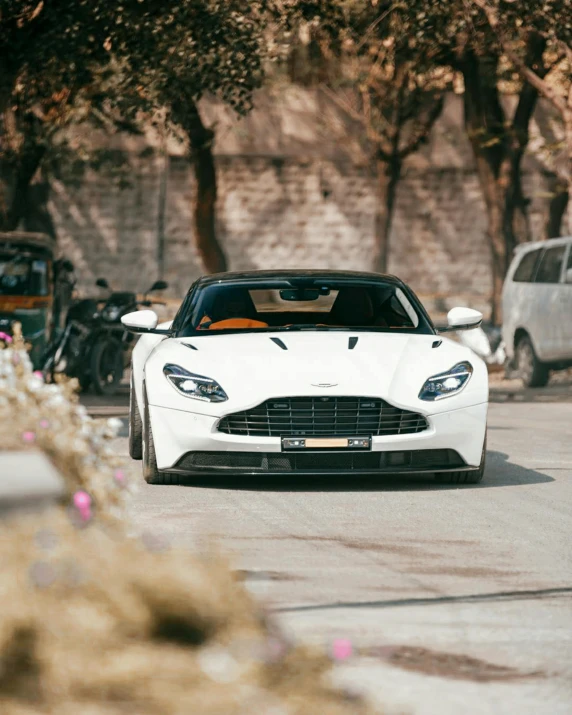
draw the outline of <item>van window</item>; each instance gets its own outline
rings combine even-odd
[[[562,271],[562,266],[567,246],[563,245],[545,250],[536,274],[535,282],[540,283],[559,283]]]
[[[539,250],[530,251],[524,254],[513,276],[513,281],[518,282],[532,282],[535,267],[542,249],[537,249]]]

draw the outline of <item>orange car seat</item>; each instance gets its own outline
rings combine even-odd
[[[232,288],[220,291],[209,311],[210,315],[205,313],[199,324],[199,329],[217,330],[230,329],[265,328],[269,325],[256,319],[256,310],[247,289],[237,288]]]
[[[223,320],[211,323],[208,327],[209,330],[233,329],[258,328],[264,328],[269,327],[267,323],[261,321],[245,318],[229,318]]]

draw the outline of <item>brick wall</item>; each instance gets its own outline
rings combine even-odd
[[[343,268],[369,270],[372,266],[376,182],[369,169],[332,150],[319,152],[310,140],[307,153],[297,144],[294,151],[277,156],[240,152],[233,143],[233,153],[226,153],[223,139],[217,158],[219,190],[218,207],[219,234],[232,269],[287,267]],[[130,186],[121,190],[104,175],[89,172],[80,186],[55,181],[50,205],[62,247],[77,265],[82,289],[89,291],[100,274],[118,288],[142,290],[157,278],[160,234],[160,203],[164,194],[164,278],[170,282],[170,296],[182,296],[201,271],[193,246],[191,208],[194,188],[191,167],[181,151],[164,161],[158,152],[129,150]],[[455,303],[464,303],[486,310],[491,286],[489,270],[490,257],[485,238],[486,219],[480,190],[459,126],[458,110],[446,110],[430,146],[408,164],[398,191],[395,220],[391,238],[390,271],[405,279],[438,312]],[[544,205],[542,175],[528,167],[525,182],[532,197],[532,225],[539,236]],[[262,131],[254,116],[252,134]],[[161,182],[166,180],[166,190],[161,193]]]

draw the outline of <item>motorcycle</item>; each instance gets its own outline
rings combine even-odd
[[[82,391],[87,391],[92,385],[95,393],[110,396],[115,394],[122,379],[125,367],[129,364],[130,354],[134,336],[124,329],[120,321],[123,314],[139,309],[138,307],[164,303],[148,300],[146,294],[140,302],[134,292],[112,292],[101,308],[101,301],[94,299],[78,299],[68,310],[65,328],[58,340],[53,343],[43,357],[41,370],[47,382],[52,382],[57,374],[64,374],[78,379]],[[163,281],[156,281],[148,292],[167,289],[167,283]],[[105,279],[98,279],[96,286],[109,289],[109,285]]]
[[[136,294],[132,292],[111,292],[99,314],[97,333],[94,338],[90,356],[90,372],[92,385],[96,393],[109,396],[114,395],[123,377],[124,371],[129,364],[135,336],[124,328],[121,322],[121,317],[142,307],[148,307],[152,305],[165,305],[165,302],[148,300],[147,295],[152,292],[166,289],[169,285],[164,281],[156,281],[145,294],[143,300],[138,300]],[[98,287],[110,290],[110,286],[105,278],[100,278],[95,282]]]
[[[93,345],[93,339],[94,331],[99,319],[99,314],[97,301],[93,299],[82,299],[74,302],[70,307],[67,313],[65,327],[59,338],[49,346],[41,361],[41,370],[47,382],[53,382],[57,374],[64,374],[78,379],[82,391],[87,390],[91,382],[90,357]]]

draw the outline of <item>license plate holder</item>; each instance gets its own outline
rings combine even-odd
[[[315,450],[371,450],[371,436],[331,437],[324,437],[304,436],[294,437],[282,437],[282,451],[288,451],[297,450],[302,451],[310,449]]]

